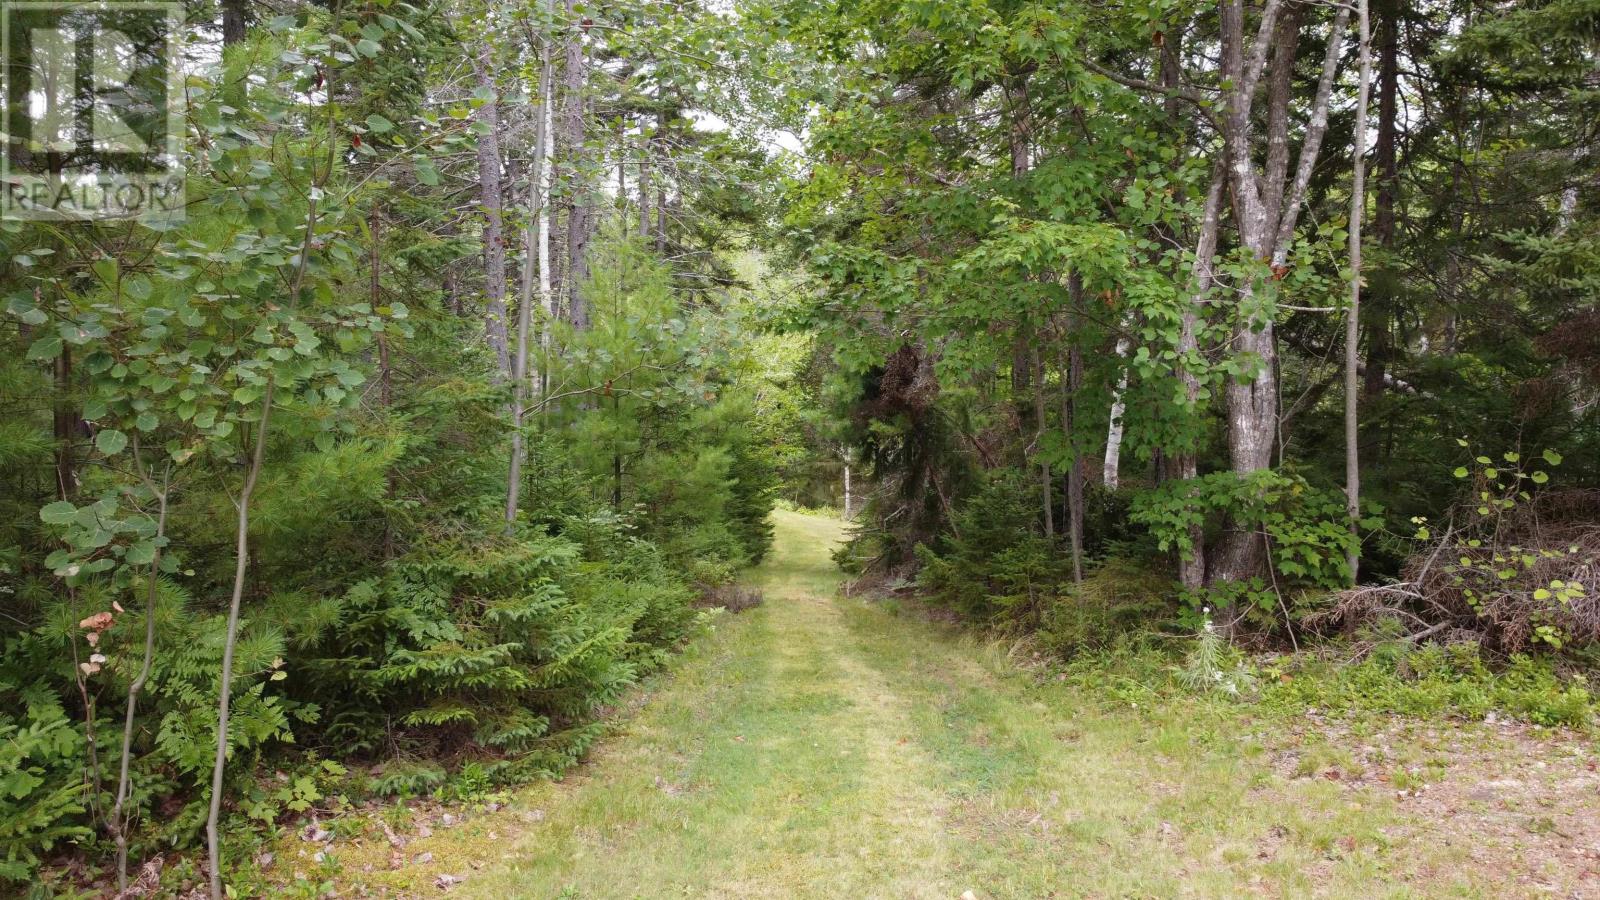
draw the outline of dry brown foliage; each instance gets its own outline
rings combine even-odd
[[[1474,529],[1451,529],[1407,562],[1398,583],[1357,587],[1339,595],[1334,606],[1307,625],[1359,625],[1382,619],[1399,619],[1413,629],[1410,640],[1477,640],[1484,648],[1507,654],[1529,650],[1538,639],[1537,626],[1550,625],[1560,629],[1565,644],[1600,642],[1600,490],[1547,491],[1485,526]],[[1495,568],[1509,558],[1517,562],[1503,568],[1516,574],[1485,587],[1486,579],[1463,576],[1463,559],[1480,568]],[[1554,582],[1582,584],[1586,591],[1570,599],[1540,598],[1536,593]]]

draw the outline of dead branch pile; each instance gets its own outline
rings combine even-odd
[[[721,607],[732,613],[739,613],[760,605],[765,600],[762,592],[756,589],[732,583],[714,586],[703,586],[697,605],[703,608]]]
[[[1466,529],[1449,528],[1424,551],[1410,558],[1398,583],[1357,587],[1339,595],[1333,607],[1317,616],[1313,626],[1368,624],[1383,619],[1399,619],[1411,630],[1408,640],[1454,642],[1472,640],[1489,650],[1505,654],[1527,651],[1537,643],[1569,645],[1600,642],[1600,491],[1573,490],[1545,492],[1488,525]],[[1562,587],[1581,584],[1581,592],[1565,595]],[[1456,519],[1471,518],[1472,510],[1458,512]]]

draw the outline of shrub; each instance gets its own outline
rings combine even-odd
[[[1039,637],[1045,647],[1064,657],[1105,648],[1122,638],[1176,620],[1178,608],[1176,587],[1171,579],[1152,569],[1143,561],[1114,557],[1088,570],[1081,586],[1065,585],[1047,605],[1039,625]]]
[[[1265,536],[1274,584],[1261,579],[1217,584],[1187,596],[1191,623],[1198,624],[1202,607],[1250,611],[1268,620],[1275,618],[1280,591],[1326,591],[1345,587],[1352,579],[1347,555],[1360,544],[1349,529],[1342,493],[1315,488],[1300,476],[1265,469],[1244,477],[1231,472],[1212,473],[1193,479],[1170,481],[1136,499],[1130,508],[1133,520],[1149,528],[1161,549],[1187,556],[1195,552],[1190,529],[1212,527],[1223,521],[1231,528],[1259,532]],[[1363,521],[1363,527],[1375,528],[1381,521],[1373,517]]]
[[[922,566],[918,583],[936,601],[974,619],[1036,628],[1067,572],[1065,558],[1041,533],[1038,523],[1038,486],[1017,470],[996,470],[956,510],[949,533],[940,542],[938,551],[919,544],[917,554]]]

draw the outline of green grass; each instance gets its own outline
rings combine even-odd
[[[753,578],[766,591],[766,604],[719,624],[647,690],[648,697],[580,770],[562,781],[523,790],[507,809],[413,842],[404,853],[433,852],[434,862],[387,871],[388,847],[381,839],[339,849],[340,883],[383,894],[434,894],[433,878],[442,871],[468,877],[449,893],[475,897],[904,897],[1179,896],[1484,896],[1515,890],[1470,860],[1468,849],[1408,837],[1389,790],[1358,790],[1322,775],[1350,763],[1340,750],[1310,741],[1299,772],[1274,765],[1274,749],[1297,740],[1277,718],[1254,721],[1238,707],[1219,703],[1111,700],[1066,683],[1040,682],[1011,663],[1006,648],[886,607],[837,597],[838,577],[827,556],[842,527],[837,521],[779,511],[777,549]]]

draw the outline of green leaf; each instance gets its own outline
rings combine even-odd
[[[1542,452],[1542,456],[1547,463],[1552,466],[1558,466],[1562,463],[1563,457],[1558,452],[1551,449],[1547,449]]]
[[[122,432],[115,429],[105,429],[98,432],[95,439],[95,446],[103,454],[110,456],[120,453],[128,444],[128,437]]]
[[[1469,470],[1465,467],[1457,467],[1453,473],[1454,477],[1459,478],[1467,478],[1470,474]]]
[[[27,358],[34,361],[51,360],[60,355],[63,342],[58,334],[49,334],[39,338],[29,347]]]
[[[125,562],[136,565],[147,565],[154,561],[156,548],[153,541],[142,541],[129,546],[124,557]]]
[[[75,505],[67,501],[57,501],[42,507],[39,512],[40,519],[47,524],[58,525],[70,524],[75,518],[78,511]]]

